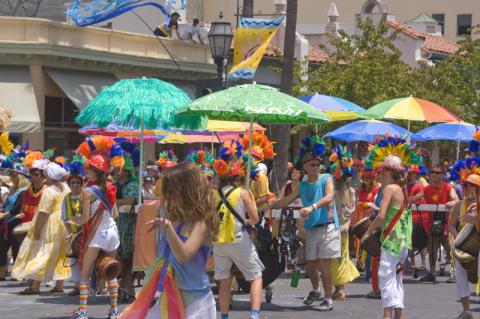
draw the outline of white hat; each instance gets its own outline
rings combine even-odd
[[[68,175],[68,172],[62,167],[59,164],[50,162],[50,164],[49,162],[46,169],[46,173],[49,178],[53,180],[59,181],[60,180],[64,177]]]

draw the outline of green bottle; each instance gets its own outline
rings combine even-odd
[[[294,269],[291,276],[291,281],[290,286],[297,289],[299,281],[300,277],[300,271],[296,268],[294,268]]]

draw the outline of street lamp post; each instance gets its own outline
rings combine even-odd
[[[208,35],[211,52],[214,62],[217,66],[217,77],[224,80],[224,69],[226,64],[225,61],[227,59],[229,51],[231,47],[233,36],[232,28],[230,23],[225,21],[217,21],[211,23],[210,31],[209,31]],[[222,15],[219,16],[222,18]]]

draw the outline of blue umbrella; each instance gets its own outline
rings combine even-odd
[[[306,96],[298,97],[303,101],[309,104],[319,110],[325,113],[330,117],[332,121],[345,120],[349,120],[359,118],[357,113],[365,111],[363,108],[347,100],[338,97],[319,94],[315,92],[315,94]]]
[[[475,125],[467,123],[462,122],[458,123],[443,123],[431,126],[416,133],[412,135],[411,140],[414,141],[420,141],[422,142],[434,140],[444,140],[460,142],[468,142],[472,140],[472,136],[477,130]]]
[[[470,142],[474,133],[475,133],[477,129],[476,125],[471,124],[463,122],[457,123],[443,123],[431,126],[412,135],[411,139],[414,141],[419,141],[423,142],[435,140],[442,140],[453,141],[457,142],[456,157],[458,160],[460,153],[460,142]]]
[[[329,137],[335,139],[342,140],[346,142],[352,142],[363,141],[371,143],[374,143],[377,136],[382,135],[389,134],[393,136],[399,136],[403,137],[411,134],[408,130],[391,123],[375,120],[359,120],[361,121],[352,122],[324,135],[324,137]]]

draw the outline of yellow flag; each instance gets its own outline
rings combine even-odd
[[[240,25],[235,34],[234,41],[234,57],[233,66],[228,74],[228,78],[235,78],[252,79],[266,49],[282,22],[284,18],[283,16],[274,20],[270,19],[241,18]]]

